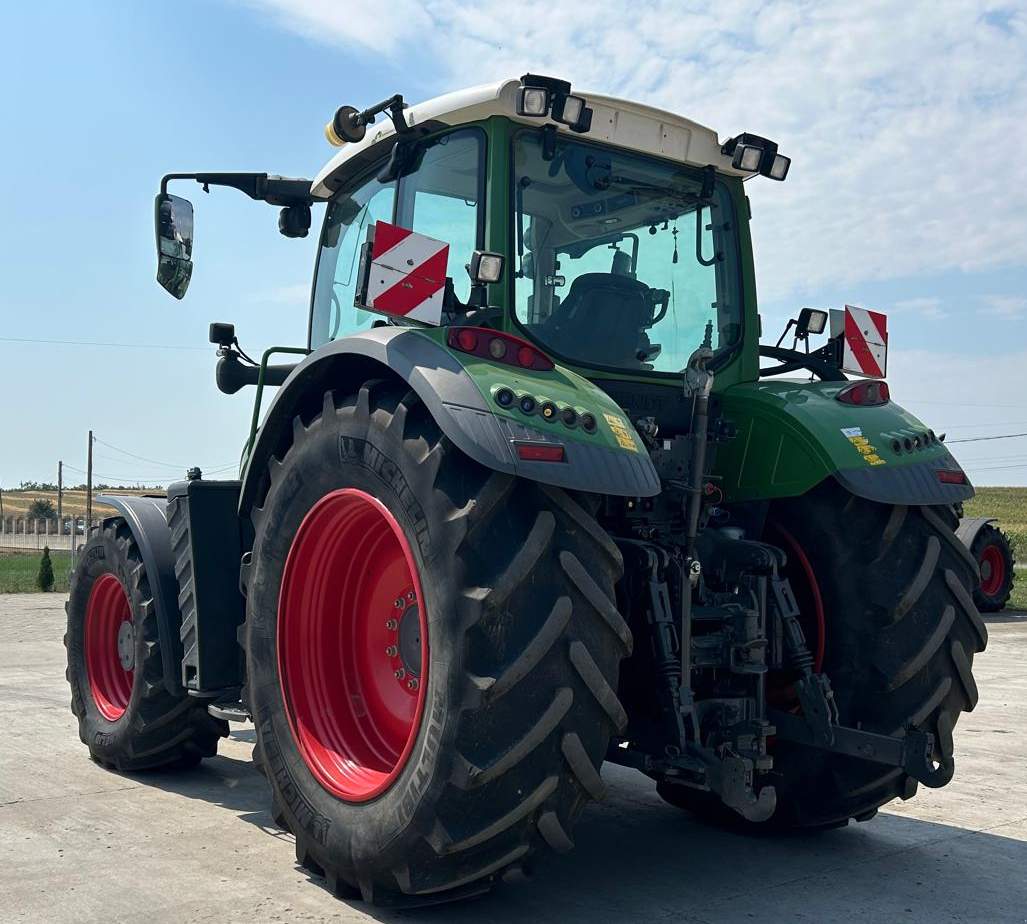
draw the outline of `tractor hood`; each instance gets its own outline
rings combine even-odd
[[[737,438],[719,448],[715,473],[721,478],[726,500],[763,500],[802,495],[827,477],[833,477],[856,496],[885,503],[914,504],[950,504],[973,496],[970,481],[949,451],[928,426],[896,403],[859,407],[837,401],[836,396],[849,382],[790,382],[781,380],[732,386],[723,395],[722,414],[737,426]]]

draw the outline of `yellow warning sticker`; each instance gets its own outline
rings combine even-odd
[[[620,447],[635,452],[639,451],[632,435],[623,419],[615,415],[604,413],[604,417]]]
[[[858,428],[852,428],[856,431],[856,435],[850,432],[846,437],[850,443],[852,443],[865,462],[870,465],[887,465],[886,460],[880,457],[877,452],[877,447],[870,443],[869,438],[862,436]]]

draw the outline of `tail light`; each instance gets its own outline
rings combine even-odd
[[[873,380],[874,381],[860,381],[854,382],[840,390],[835,397],[837,401],[857,406],[879,406],[888,403],[890,399],[890,391],[886,382]]]
[[[939,470],[936,472],[939,482],[946,484],[951,484],[964,485],[968,483],[966,475],[962,470]]]
[[[519,459],[526,461],[565,462],[565,450],[563,445],[558,443],[524,442],[516,442],[515,446]]]
[[[524,340],[512,335],[484,328],[472,327],[456,327],[449,330],[447,337],[448,344],[451,348],[492,361],[516,367],[537,371],[548,371],[554,368],[554,362],[535,346]]]

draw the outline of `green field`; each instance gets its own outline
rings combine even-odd
[[[0,550],[0,593],[21,592],[38,592],[36,580],[42,556],[41,552],[29,551]],[[55,581],[54,592],[67,593],[69,589],[69,575],[71,567],[71,553],[56,551],[51,553]]]
[[[1011,538],[1015,557],[1021,563],[1027,563],[1027,487],[980,487],[972,500],[965,503],[965,516],[990,516],[998,518],[998,526]],[[1027,610],[1027,570],[1020,570],[1015,573],[1015,579],[1011,598],[1008,605],[1009,609]]]

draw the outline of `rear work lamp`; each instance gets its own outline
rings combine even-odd
[[[723,154],[732,156],[732,168],[751,173],[758,173],[773,180],[782,181],[786,178],[792,159],[778,153],[777,143],[757,135],[744,133],[730,139],[721,149]]]
[[[571,94],[571,86],[569,82],[540,75],[526,74],[521,77],[521,85],[517,92],[516,101],[516,111],[518,115],[539,118],[550,116],[555,121],[565,125],[573,131],[579,133],[587,132],[590,128],[593,112],[586,104],[585,98]]]

